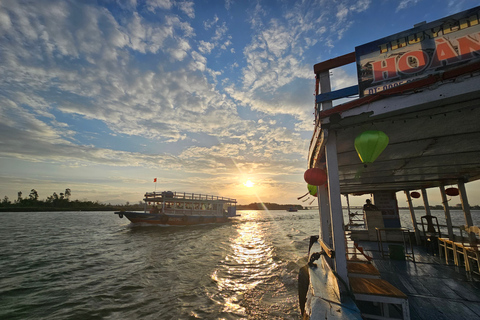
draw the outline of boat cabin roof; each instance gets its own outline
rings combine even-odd
[[[460,179],[465,182],[480,179],[480,61],[460,67],[444,73],[419,80],[318,112],[316,130],[311,142],[308,167],[325,167],[325,144],[329,132],[335,131],[341,193],[372,192],[376,190],[390,190],[395,191],[434,187],[444,185],[456,184]],[[354,139],[365,130],[380,130],[387,134],[390,143],[373,163],[364,166],[355,150]]]
[[[154,202],[173,201],[203,202],[214,202],[219,203],[217,202],[228,203],[236,203],[236,199],[229,198],[211,195],[190,193],[180,192],[165,191],[161,192],[155,192],[145,193],[144,200],[146,202]]]

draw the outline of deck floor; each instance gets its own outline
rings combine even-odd
[[[363,247],[366,254],[374,258],[373,263],[380,272],[382,278],[388,281],[407,295],[409,300],[411,319],[446,319],[450,320],[459,319],[480,319],[480,277],[476,275],[468,275],[463,267],[457,267],[451,264],[447,265],[438,256],[427,252],[424,247],[414,246],[416,263],[409,260],[402,261],[392,260],[387,257],[382,259],[376,242],[366,242],[360,241],[359,245]]]

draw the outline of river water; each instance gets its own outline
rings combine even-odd
[[[235,319],[300,319],[297,295],[297,270],[304,265],[310,235],[318,234],[318,213],[315,209],[292,213],[281,211],[239,211],[241,216],[226,224],[179,227],[134,226],[125,219],[120,219],[111,212],[55,212],[33,213],[0,213],[0,319]],[[454,223],[463,224],[461,213],[453,211]],[[474,222],[478,224],[479,212],[473,212]],[[409,216],[406,210],[405,224],[409,225]],[[440,220],[444,213],[436,212]]]

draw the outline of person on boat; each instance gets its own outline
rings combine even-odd
[[[158,213],[159,213],[159,210],[157,206],[153,206],[150,210],[150,213],[155,213],[153,214]]]
[[[364,211],[373,210],[378,210],[378,208],[374,205],[372,204],[370,199],[366,199],[366,204],[364,204],[363,209]]]

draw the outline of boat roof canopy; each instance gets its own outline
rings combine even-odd
[[[152,202],[173,201],[184,201],[186,200],[190,202],[213,202],[236,203],[236,199],[229,198],[211,195],[190,193],[181,192],[165,191],[162,192],[155,192],[145,193],[144,200],[146,202]]]

